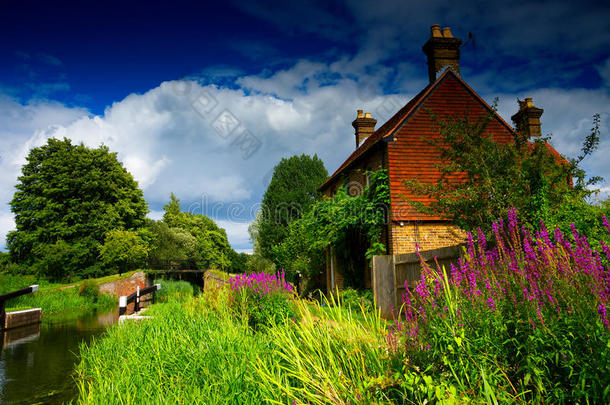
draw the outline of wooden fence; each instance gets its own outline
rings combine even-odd
[[[420,279],[421,263],[420,255],[433,269],[436,265],[434,261],[436,259],[440,266],[444,266],[448,269],[451,263],[456,263],[460,254],[462,244],[448,247],[420,252],[407,254],[374,256],[372,262],[372,273],[373,289],[376,303],[382,317],[389,319],[393,318],[392,312],[400,309],[402,295],[406,292],[405,287],[405,281],[410,288],[415,286],[416,282]]]

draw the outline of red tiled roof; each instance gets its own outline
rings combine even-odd
[[[440,156],[438,150],[428,141],[440,136],[435,120],[431,117],[430,112],[434,113],[438,118],[444,120],[456,115],[470,117],[473,121],[485,117],[494,110],[458,76],[449,68],[436,81],[425,88],[360,145],[335,172],[325,182],[319,189],[323,190],[355,162],[372,150],[373,146],[384,140],[394,140],[387,143],[388,151],[388,159],[387,166],[389,170],[392,212],[391,219],[395,221],[445,221],[442,217],[422,215],[409,204],[408,199],[426,204],[431,201],[429,197],[412,194],[403,181],[409,179],[416,179],[425,183],[434,183],[440,179],[441,173],[438,167]],[[511,126],[494,112],[494,119],[490,121],[486,130],[499,142],[510,142],[514,140],[515,133]]]
[[[344,162],[319,188],[319,190],[323,190],[328,185],[346,168],[363,155],[387,135],[391,133],[394,128],[400,124],[409,113],[425,95],[430,88],[434,87],[435,83],[427,86],[394,115],[365,140]]]

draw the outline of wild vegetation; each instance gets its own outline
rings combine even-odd
[[[438,399],[451,396],[462,401],[473,400],[480,396],[502,403],[521,400],[530,402],[607,403],[610,398],[610,355],[610,321],[607,313],[610,297],[610,250],[603,242],[600,251],[593,250],[585,237],[573,226],[570,234],[566,235],[557,227],[551,234],[542,224],[540,231],[532,233],[518,223],[515,211],[510,210],[507,223],[501,221],[492,223],[495,245],[489,245],[484,234],[479,231],[475,242],[471,234],[464,257],[449,269],[423,267],[420,281],[403,296],[403,306],[389,335],[391,351],[404,353],[415,365],[426,365],[426,373],[437,388],[434,396]],[[603,221],[609,234],[610,226],[604,216]]]
[[[6,304],[6,310],[15,310],[33,308],[42,308],[45,322],[76,318],[84,313],[96,310],[108,310],[117,307],[116,298],[99,291],[98,283],[94,280],[87,280],[80,283],[69,285],[57,284],[44,281],[39,285],[39,291],[9,300]],[[35,276],[27,276],[0,274],[0,294],[17,290],[39,283]]]
[[[610,299],[610,249],[604,243],[598,252],[575,229],[567,236],[559,230],[532,233],[517,223],[516,213],[511,211],[508,221],[491,224],[497,243],[491,246],[482,232],[471,238],[461,261],[449,269],[424,267],[420,281],[409,290],[393,322],[382,321],[375,311],[366,310],[366,300],[349,294],[341,300],[306,301],[289,294],[291,289],[278,275],[259,274],[232,278],[228,286],[181,303],[160,304],[151,309],[154,319],[138,324],[126,324],[111,329],[107,336],[82,350],[82,361],[78,368],[77,379],[82,403],[133,402],[252,403],[264,402],[325,404],[330,403],[479,403],[532,402],[607,403],[610,395],[609,318],[607,312]],[[269,304],[270,311],[264,322],[252,323],[254,313]],[[272,294],[288,312],[261,298]]]
[[[159,284],[161,287],[160,291],[156,292],[156,299],[160,302],[170,302],[179,301],[177,302],[185,301],[194,296],[195,292],[192,284],[186,281],[167,280],[161,279],[155,279],[153,284]]]

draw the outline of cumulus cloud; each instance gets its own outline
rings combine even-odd
[[[283,157],[301,153],[318,154],[327,163],[329,170],[334,170],[353,146],[353,131],[350,124],[357,108],[374,108],[384,100],[383,96],[370,97],[365,101],[359,100],[357,79],[336,76],[331,85],[323,76],[331,74],[329,66],[304,62],[271,77],[255,76],[242,78],[242,85],[235,88],[224,88],[193,80],[165,82],[143,94],[133,94],[107,107],[102,115],[90,115],[86,110],[69,108],[55,103],[43,103],[36,105],[22,105],[7,98],[0,108],[5,121],[2,152],[5,169],[4,181],[12,186],[29,150],[46,143],[49,138],[68,138],[94,148],[103,143],[117,153],[120,160],[142,187],[153,211],[151,217],[159,216],[159,210],[173,191],[181,200],[185,208],[204,199],[215,205],[215,211],[205,213],[225,222],[231,242],[248,246],[247,229],[269,180],[269,174],[276,163]],[[9,202],[13,190],[2,194],[2,201]],[[230,206],[232,202],[241,202],[243,209]],[[28,114],[30,123],[19,129]],[[305,88],[293,85],[300,82]]]
[[[66,137],[94,148],[105,143],[119,158],[139,183],[152,210],[148,217],[159,219],[162,215],[161,209],[172,191],[180,198],[184,209],[209,215],[225,228],[234,249],[249,249],[248,223],[252,220],[268,184],[273,167],[281,158],[297,154],[318,154],[331,174],[354,149],[354,137],[351,123],[358,108],[371,112],[380,125],[425,85],[426,65],[398,64],[392,68],[381,66],[367,68],[375,58],[356,55],[325,63],[304,60],[282,70],[237,78],[227,87],[209,83],[209,77],[165,82],[142,94],[133,94],[108,106],[102,115],[91,115],[85,109],[71,108],[52,102],[39,102],[25,105],[6,97],[0,97],[0,167],[3,171],[0,199],[6,204],[11,198],[18,171],[30,148],[44,144],[51,137]],[[542,131],[553,134],[553,141],[560,152],[573,156],[578,152],[583,136],[590,129],[592,113],[600,112],[604,121],[603,134],[607,134],[606,120],[610,111],[608,90],[541,88],[525,93],[497,93],[486,87],[481,94],[489,101],[500,96],[499,112],[508,121],[516,109],[516,97],[532,96],[536,104],[545,109]],[[603,139],[599,152],[586,162],[592,174],[606,176],[610,173],[610,162],[601,158],[610,152],[607,139]],[[9,218],[8,205],[0,208],[0,239],[12,224],[3,218]]]

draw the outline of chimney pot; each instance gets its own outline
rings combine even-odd
[[[372,118],[370,113],[363,114],[363,110],[357,110],[357,118],[351,123],[355,130],[356,144],[357,149],[363,141],[367,138],[374,132],[376,123],[377,121],[373,118]]]
[[[427,57],[427,61],[429,74],[430,83],[434,82],[437,78],[439,74],[447,68],[451,68],[455,73],[460,74],[459,64],[461,39],[454,38],[449,27],[444,27],[441,34],[440,25],[436,24],[431,27],[431,36],[422,48]]]
[[[541,125],[540,118],[544,110],[536,107],[533,102],[531,96],[522,100],[518,100],[519,107],[519,111],[511,117],[512,120],[515,124],[516,129],[519,134],[518,144],[522,144],[532,137],[541,137]]]
[[[442,37],[440,26],[439,24],[435,24],[431,26],[431,37]]]

